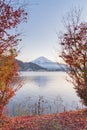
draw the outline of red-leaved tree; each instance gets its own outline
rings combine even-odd
[[[27,15],[27,14],[23,8],[19,7],[17,8],[11,5],[11,1],[8,2],[4,0],[0,0],[0,123],[2,119],[3,111],[4,107],[14,95],[17,88],[13,88],[12,86],[12,82],[16,81],[17,83],[16,78],[18,75],[18,66],[15,59],[16,58],[18,54],[17,49],[18,42],[21,40],[18,38],[19,34],[13,33],[10,31],[12,30],[18,27],[18,26],[22,21],[26,21]],[[16,87],[20,87],[20,84],[19,86]]]
[[[65,32],[60,39],[61,40],[62,52],[61,56],[66,63],[67,63],[70,68],[70,72],[69,70],[68,73],[72,80],[72,84],[73,83],[75,87],[73,88],[75,88],[78,95],[81,99],[85,106],[86,105],[87,107],[87,22],[81,22],[80,19],[81,10],[72,10],[74,11],[69,14],[65,23],[66,30]]]

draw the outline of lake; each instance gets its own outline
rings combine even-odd
[[[42,113],[50,113],[61,112],[65,110],[69,110],[76,109],[78,106],[81,107],[80,100],[77,96],[72,84],[65,79],[67,78],[69,79],[68,75],[64,72],[20,72],[20,78],[23,79],[23,85],[21,89],[16,92],[16,94],[13,98],[8,105],[9,111],[10,109],[11,114],[15,115],[17,110],[25,108],[28,110],[29,108],[29,113],[33,113],[31,111],[35,112],[38,111],[36,107],[38,107],[39,104],[40,110],[42,107]]]

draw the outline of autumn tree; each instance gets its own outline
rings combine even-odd
[[[12,86],[12,82],[17,80],[18,72],[18,66],[15,59],[17,57],[18,53],[17,47],[20,40],[18,36],[20,35],[16,33],[15,33],[14,29],[16,29],[21,22],[26,20],[27,13],[25,11],[22,7],[17,7],[17,8],[11,5],[11,0],[7,1],[3,0],[0,0],[0,120],[2,115],[4,107],[14,95],[16,90],[18,90],[18,87],[20,87],[20,83],[17,87],[13,88]]]
[[[62,51],[61,56],[65,62],[66,63],[67,63],[70,68],[70,71],[67,72],[71,78],[72,79],[71,81],[73,84],[78,96],[80,97],[82,102],[87,106],[87,22],[81,22],[80,16],[81,14],[81,10],[78,10],[74,9],[72,13],[71,11],[66,18],[65,22],[64,26],[65,24],[65,31],[60,38],[61,48],[62,46]]]

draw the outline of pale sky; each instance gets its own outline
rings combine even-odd
[[[20,29],[22,32],[22,36],[21,34],[22,40],[22,41],[20,44],[20,49],[21,47],[20,53],[18,57],[18,59],[22,60],[23,61],[28,61],[28,62],[37,58],[41,56],[44,56],[51,60],[53,60],[55,61],[57,58],[59,63],[60,61],[60,59],[58,57],[59,51],[60,53],[60,48],[58,44],[59,44],[58,41],[57,32],[58,34],[61,30],[63,33],[63,25],[62,20],[63,16],[65,16],[67,12],[68,12],[74,7],[78,8],[82,8],[83,9],[82,14],[83,19],[87,21],[87,0],[26,0],[29,5],[26,7],[29,14],[27,23],[21,25]],[[57,51],[58,49],[58,53]]]

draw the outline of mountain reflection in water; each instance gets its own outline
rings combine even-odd
[[[28,83],[31,82],[38,86],[39,87],[46,87],[51,79],[50,77],[46,76],[32,76],[30,77],[24,76],[20,78],[23,79],[24,83]]]

